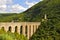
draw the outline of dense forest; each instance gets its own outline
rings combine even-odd
[[[41,22],[41,25],[39,27],[30,39],[31,40],[60,40],[60,0],[44,0],[40,2],[35,5],[27,10],[21,13],[17,14],[16,13],[14,14],[0,14],[0,22],[13,22],[11,21],[18,22]],[[46,13],[47,19],[46,21],[44,18],[44,16]],[[43,19],[45,20],[43,22],[42,19]]]

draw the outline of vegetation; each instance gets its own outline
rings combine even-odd
[[[29,9],[22,13],[18,14],[0,14],[0,22],[10,22],[12,21],[17,22],[21,22],[19,21],[24,22],[26,22],[24,21],[29,22],[33,22],[31,21],[36,22],[41,22],[41,26],[39,26],[39,28],[30,39],[33,40],[60,40],[60,0],[44,0],[40,2],[35,5]],[[47,15],[47,19],[49,20],[45,21],[42,22],[42,19],[44,19],[44,15],[46,14]],[[20,40],[21,37],[17,36],[19,37],[15,36],[13,36],[19,39],[17,40]],[[8,34],[11,35],[8,37],[11,37],[13,34],[12,35]],[[11,40],[15,38],[11,38],[12,39],[8,39]],[[22,39],[24,39],[23,37]],[[14,35],[15,35],[15,34],[14,33]],[[8,35],[7,34],[7,36],[8,36]]]
[[[1,14],[0,15],[0,22],[13,22],[11,21],[16,22],[23,21],[23,16],[24,14],[23,13],[19,14],[14,13],[8,14],[10,13],[4,14],[5,13]],[[22,20],[21,21],[21,19],[22,19]]]
[[[0,31],[0,40],[27,40],[27,38],[21,34],[21,35],[15,32],[16,33],[6,32],[2,29]]]
[[[60,0],[46,0],[46,1],[43,1],[39,3],[33,7],[32,7],[32,9],[30,9],[30,10],[33,10],[32,13],[33,16],[28,16],[31,17],[31,21],[41,21],[41,24],[38,30],[36,32],[30,39],[32,40],[60,40],[60,5],[59,4],[60,4]],[[48,20],[46,20],[46,21],[42,22],[42,20],[44,17],[45,14],[47,15],[47,18]],[[37,12],[38,9],[41,11],[39,13]],[[37,10],[35,10],[35,7]],[[34,15],[33,12],[35,12]],[[31,13],[30,11],[29,13]],[[28,14],[31,15],[31,14]],[[35,17],[32,17],[35,16]],[[33,9],[34,9],[34,10]],[[28,10],[29,11],[29,10]],[[37,13],[36,12],[37,12]],[[36,14],[35,13],[36,13]]]
[[[37,31],[36,29],[36,31],[32,37],[31,36],[30,40],[60,40],[60,29],[57,29],[60,27],[56,27],[49,21],[45,22],[47,21],[43,22],[42,23],[39,27]]]

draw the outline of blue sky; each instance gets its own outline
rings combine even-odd
[[[25,7],[26,6],[27,6],[25,2],[27,1],[31,3],[35,2],[39,2],[41,0],[20,0],[16,1],[18,0],[13,0],[14,2],[14,4],[19,4]]]
[[[0,0],[0,13],[8,13],[6,12],[11,13],[19,13],[24,11],[36,4],[42,0]]]

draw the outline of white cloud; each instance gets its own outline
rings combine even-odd
[[[4,5],[0,5],[0,8],[6,8],[8,6]]]
[[[18,13],[26,10],[28,8],[25,8],[22,6],[18,4],[11,5],[13,4],[13,1],[11,0],[0,0],[0,13],[8,13],[6,12],[10,13],[8,12],[14,13]],[[7,7],[7,5],[8,5],[8,6]],[[7,10],[8,10],[8,11],[7,12]]]
[[[18,13],[26,10],[28,8],[25,8],[22,6],[18,4],[14,4],[16,5],[12,5],[11,8],[10,12],[13,12],[16,13],[14,12]]]
[[[28,9],[29,8],[38,3],[38,2],[35,1],[31,2],[26,1],[25,3],[28,5]],[[42,1],[44,0],[39,0]]]
[[[7,8],[7,5],[12,3],[12,0],[0,0],[0,13],[6,13],[7,11],[6,12]]]
[[[2,5],[11,4],[12,2],[12,0],[0,0],[0,5]]]
[[[0,13],[5,12],[7,7],[6,5],[0,5]]]
[[[0,0],[0,13],[7,13],[5,12],[17,13],[22,12],[26,10],[36,4],[38,2],[30,2],[26,1],[26,5],[28,5],[28,7],[26,8],[18,4],[13,4],[13,0]],[[8,5],[8,6],[7,7],[7,5]],[[8,11],[7,12],[7,10],[8,10]]]
[[[37,3],[39,2],[30,2],[26,1],[27,6],[28,4],[28,8],[29,8],[36,4]]]
[[[42,1],[44,0],[39,0]]]
[[[0,0],[0,5],[2,5],[6,4],[6,1],[8,0]]]

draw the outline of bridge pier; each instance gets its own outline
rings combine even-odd
[[[26,28],[25,24],[23,27],[22,25],[22,33],[25,37],[26,36],[25,31],[25,26]]]
[[[33,34],[33,25],[31,25],[31,37]]]
[[[17,31],[17,33],[21,34],[20,33],[20,27],[22,26],[18,26]]]
[[[27,27],[27,37],[29,40],[29,24]]]
[[[11,26],[11,32],[14,33],[15,31],[15,27],[13,26]],[[13,27],[13,28],[12,29],[12,27]]]
[[[36,31],[36,25],[34,25],[34,34]]]
[[[3,26],[5,31],[7,32],[9,28],[10,27],[4,26]],[[2,26],[1,25],[1,27],[2,27]]]

